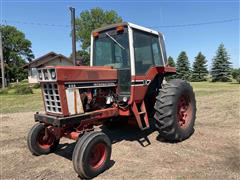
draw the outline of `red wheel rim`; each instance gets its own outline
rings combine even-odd
[[[177,119],[180,126],[180,127],[184,129],[187,128],[190,123],[190,122],[192,118],[192,106],[189,96],[185,95],[182,95],[179,99],[178,104]]]
[[[97,169],[101,167],[104,163],[106,159],[106,148],[105,144],[101,143],[99,143],[95,145],[92,149],[89,156],[89,162],[90,166],[94,169]]]
[[[37,137],[37,143],[39,146],[40,147],[43,149],[48,149],[53,145],[55,138],[55,137],[52,133],[48,132],[49,130],[45,128],[46,129],[42,129],[39,133]],[[46,132],[47,130],[47,134]]]

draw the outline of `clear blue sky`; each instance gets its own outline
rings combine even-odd
[[[239,48],[239,21],[236,21],[224,23],[181,27],[158,27],[159,26],[200,23],[204,22],[219,21],[228,19],[239,18],[239,1],[224,0],[222,1],[192,1],[164,1],[100,1],[41,1],[23,1],[1,0],[1,18],[6,24],[15,26],[20,30],[25,33],[26,37],[32,42],[32,49],[36,58],[50,51],[54,51],[68,56],[71,52],[71,48],[70,27],[61,27],[27,24],[32,23],[66,25],[70,25],[70,13],[68,9],[70,5],[76,8],[76,16],[79,16],[81,11],[90,9],[94,7],[100,7],[106,10],[114,10],[126,21],[149,27],[156,27],[154,29],[164,33],[166,42],[167,54],[172,56],[175,61],[179,53],[182,49],[187,52],[191,64],[199,51],[205,55],[208,61],[209,67],[211,66],[212,59],[219,44],[223,42],[231,58],[234,67],[240,67]],[[76,48],[80,49],[80,45]]]

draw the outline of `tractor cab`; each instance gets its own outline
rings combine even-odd
[[[119,23],[94,30],[91,35],[91,66],[110,66],[115,69],[117,69],[118,81],[118,88],[119,98],[130,98],[131,90],[131,86],[145,86],[150,84],[154,77],[146,77],[151,74],[151,70],[157,67],[164,67],[167,61],[165,47],[162,33],[143,27],[130,23]],[[133,94],[137,88],[132,89]],[[142,100],[142,97],[138,98]]]

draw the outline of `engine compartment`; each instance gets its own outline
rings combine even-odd
[[[116,88],[112,87],[102,87],[100,88],[95,88],[83,89],[79,89],[79,92],[84,112],[88,112],[107,108],[112,107],[117,103],[117,99]]]

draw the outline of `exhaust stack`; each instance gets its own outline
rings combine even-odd
[[[69,8],[71,12],[71,22],[72,34],[71,32],[72,36],[72,60],[75,67],[76,65],[76,37],[75,22],[75,8],[71,7]]]

